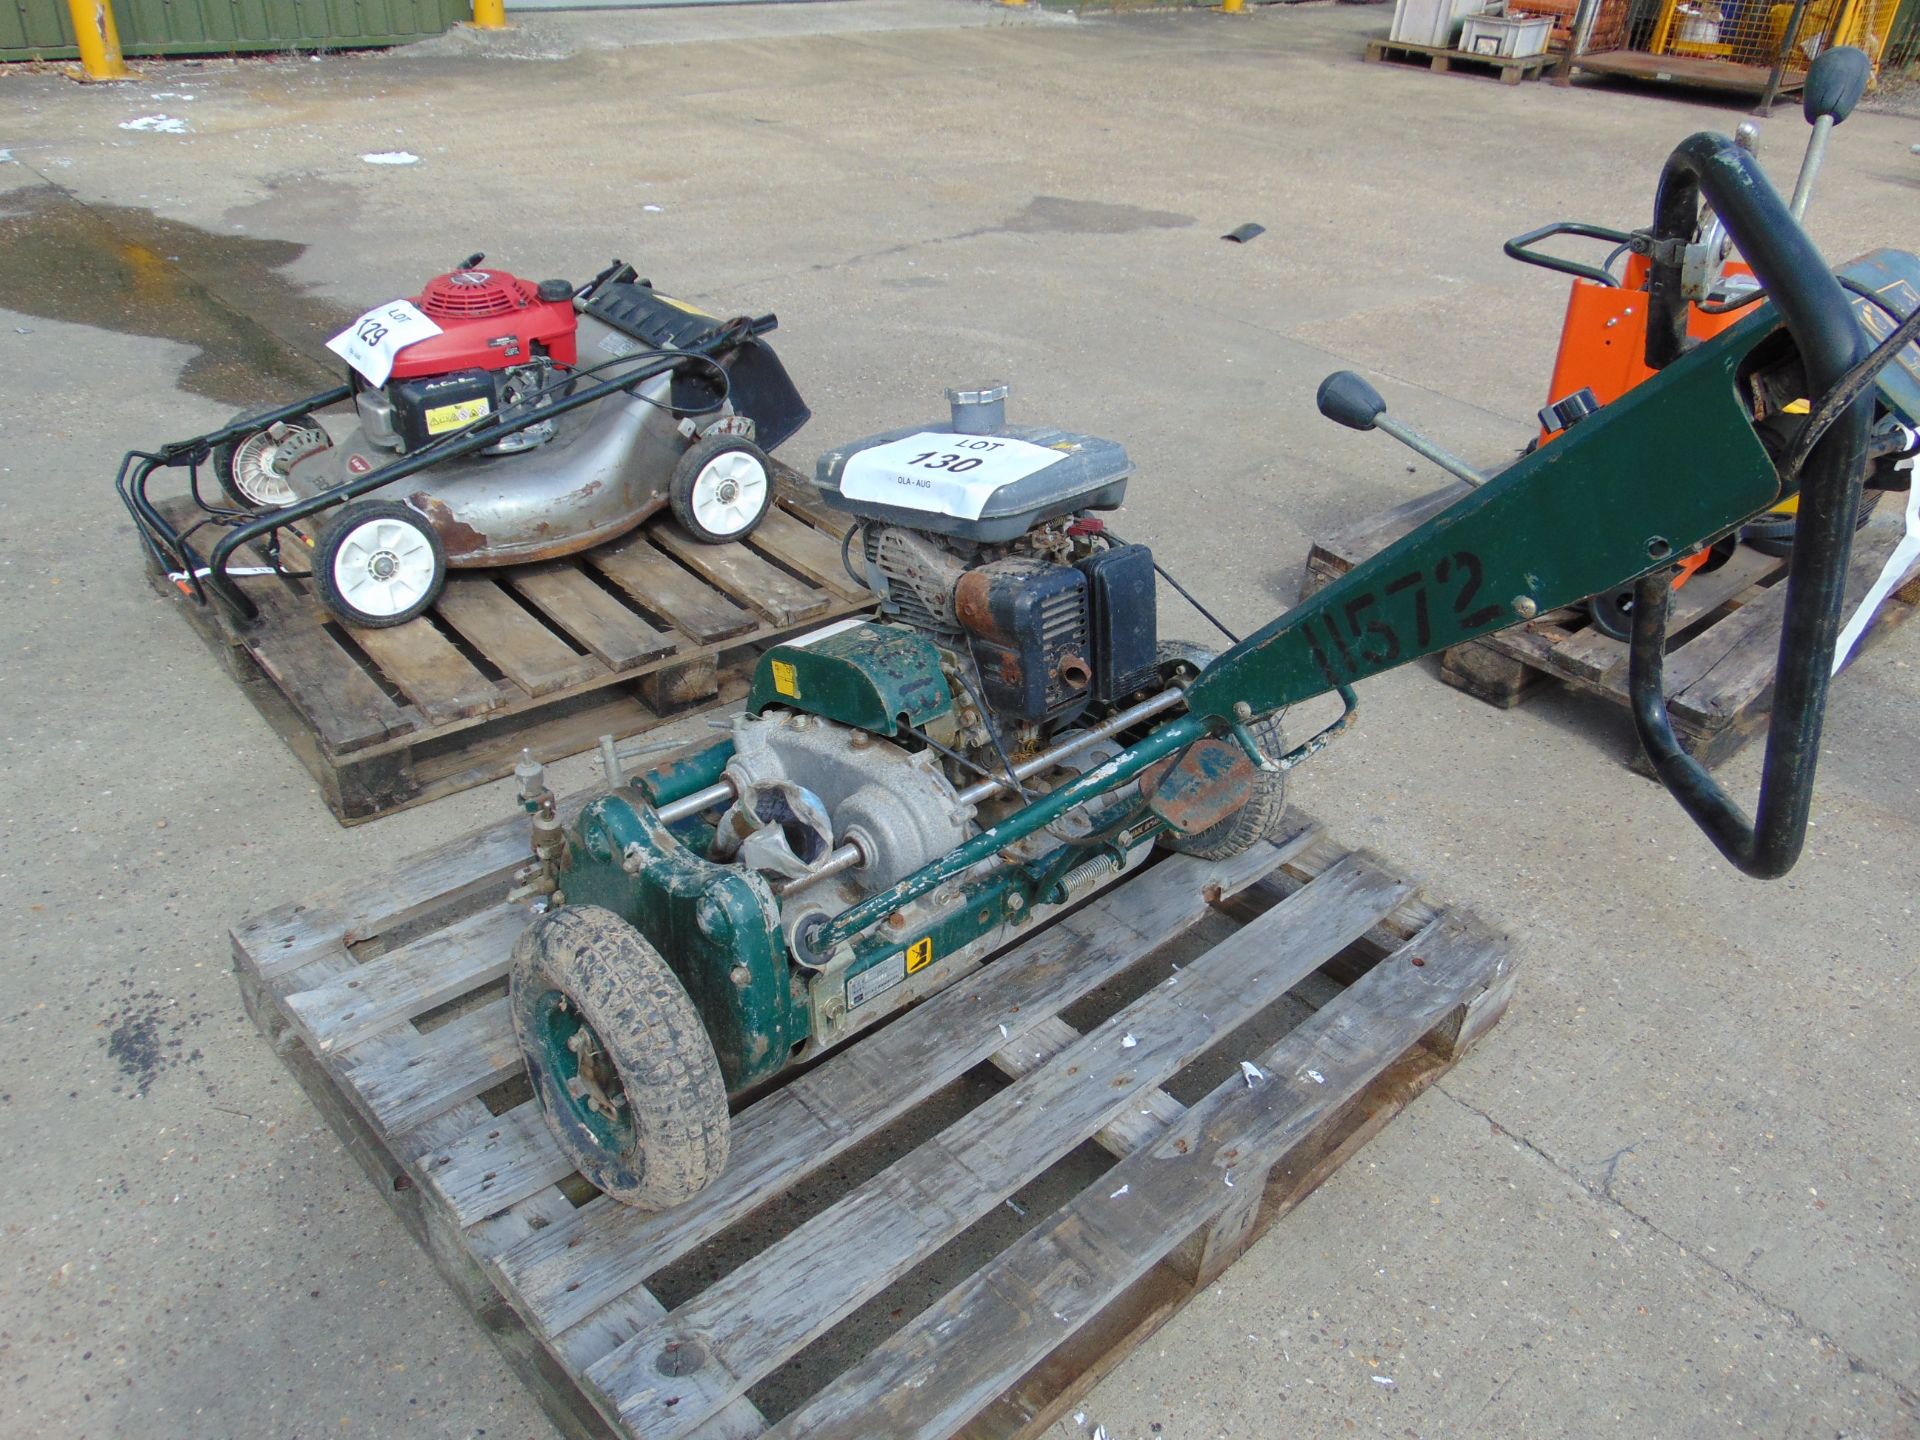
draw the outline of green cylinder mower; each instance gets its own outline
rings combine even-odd
[[[722,1173],[728,1157],[729,1102],[968,973],[1043,917],[1120,880],[1160,847],[1220,858],[1264,842],[1282,821],[1285,774],[1353,722],[1356,681],[1615,586],[1636,584],[1630,684],[1640,738],[1660,777],[1734,865],[1764,879],[1792,867],[1804,836],[1855,513],[1870,455],[1911,448],[1920,404],[1920,260],[1884,250],[1835,276],[1746,151],[1705,133],[1677,148],[1662,175],[1653,226],[1633,237],[1652,265],[1647,361],[1658,373],[1322,591],[1218,655],[1158,638],[1152,555],[1114,535],[1099,515],[1119,505],[1132,467],[1118,444],[1006,420],[1004,388],[952,393],[948,422],[881,434],[821,458],[816,484],[852,521],[846,560],[882,599],[878,619],[847,621],[767,651],[727,735],[607,790],[564,825],[536,765],[523,767],[521,799],[533,816],[534,850],[514,892],[537,909],[514,953],[511,1008],[529,1074],[555,1137],[588,1180],[619,1200],[654,1209],[687,1201]],[[1660,681],[1673,566],[1795,493],[1800,503],[1773,717],[1756,817],[1751,821],[1676,743]],[[1688,343],[1682,276],[1704,195],[1767,292],[1768,304],[1710,342]],[[1361,378],[1343,372],[1321,386],[1320,409],[1341,424],[1408,436]],[[1345,702],[1340,718],[1292,749],[1281,739],[1280,711],[1331,691]],[[1848,294],[1873,296],[1881,344],[1872,348]]]

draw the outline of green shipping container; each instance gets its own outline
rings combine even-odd
[[[445,32],[452,24],[471,19],[471,0],[114,0],[114,15],[126,56],[190,56],[288,50],[311,50],[386,46]],[[0,60],[71,59],[78,57],[67,0],[0,0]]]

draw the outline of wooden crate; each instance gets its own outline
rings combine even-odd
[[[1785,599],[1785,562],[1742,546],[1723,568],[1695,577],[1676,594],[1670,617],[1664,681],[1677,739],[1704,764],[1718,764],[1767,727]],[[1562,608],[1493,635],[1444,650],[1440,675],[1446,682],[1500,708],[1511,708],[1552,679],[1628,708],[1627,645],[1594,629],[1582,611]],[[1302,594],[1311,594],[1374,555],[1468,492],[1456,482],[1312,544],[1307,561]],[[1875,582],[1902,533],[1903,521],[1885,504],[1856,536],[1843,615],[1849,615]],[[1920,565],[1888,600],[1854,653],[1903,623],[1920,603]]]
[[[1366,61],[1377,63],[1424,64],[1435,74],[1447,74],[1461,68],[1470,73],[1494,76],[1504,85],[1519,85],[1523,80],[1537,78],[1558,62],[1559,54],[1550,51],[1528,57],[1510,57],[1483,55],[1442,47],[1429,46],[1378,38],[1368,41],[1365,54]]]
[[[174,600],[316,780],[335,817],[350,825],[510,774],[523,747],[546,762],[590,748],[603,733],[625,739],[686,711],[741,698],[759,652],[776,639],[860,610],[872,597],[849,579],[839,560],[844,523],[813,499],[800,476],[777,466],[777,503],[748,542],[702,546],[664,513],[628,535],[579,555],[544,564],[455,572],[431,612],[398,627],[371,630],[342,624],[318,603],[304,574],[249,576],[237,582],[262,610],[258,622],[240,626],[219,604],[195,605],[151,565],[154,587]],[[161,503],[162,512],[181,529],[197,512],[185,496]],[[283,548],[286,569],[304,570],[305,548],[290,540]],[[263,557],[242,551],[235,564],[258,567]]]
[[[232,934],[236,973],[255,1021],[562,1430],[577,1437],[1035,1436],[1453,1063],[1505,1011],[1514,979],[1507,942],[1467,914],[1434,909],[1382,861],[1341,849],[1303,820],[1290,839],[1225,864],[1168,856],[1023,940],[989,965],[738,1111],[728,1172],[707,1192],[673,1211],[642,1215],[592,1192],[560,1156],[526,1087],[503,998],[509,950],[526,917],[498,899],[526,846],[524,824],[508,822],[430,853],[369,884],[334,890],[241,924]]]

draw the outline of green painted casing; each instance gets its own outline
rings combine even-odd
[[[750,871],[705,860],[681,844],[647,807],[613,792],[586,805],[570,834],[570,864],[562,878],[567,903],[601,905],[626,919],[661,953],[687,990],[712,1041],[730,1094],[779,1072],[811,1028],[804,995],[797,995],[778,921],[778,906],[766,884]]]
[[[1239,702],[1261,715],[1565,605],[1662,567],[1781,499],[1779,477],[1750,420],[1736,381],[1754,351],[1781,327],[1776,312],[1770,306],[1698,347],[1557,439],[1512,465],[1397,542],[1226,652],[1188,688],[1189,713],[1213,725],[1229,723]]]
[[[1869,338],[1877,344],[1920,305],[1920,259],[1911,253],[1879,248],[1842,266],[1837,273],[1858,288],[1849,296],[1854,310]],[[1880,372],[1877,383],[1881,401],[1908,426],[1920,425],[1920,344],[1907,344],[1893,363]],[[1872,293],[1872,301],[1859,293],[1860,288]]]
[[[717,784],[734,752],[732,738],[721,738],[691,753],[677,753],[676,757],[633,776],[628,783],[654,807],[666,805]]]
[[[764,653],[757,665],[747,705],[755,715],[772,705],[789,707],[884,736],[898,734],[901,716],[916,730],[950,712],[953,702],[937,648],[923,635],[901,627],[863,622],[802,645],[778,644]]]

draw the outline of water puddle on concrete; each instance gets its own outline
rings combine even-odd
[[[0,195],[0,307],[32,316],[86,325],[119,333],[164,339],[198,347],[177,382],[190,392],[239,407],[292,398],[339,382],[323,342],[352,319],[354,313],[311,297],[280,271],[303,253],[304,245],[239,235],[218,235],[132,207],[82,203],[58,186],[38,186]]]

